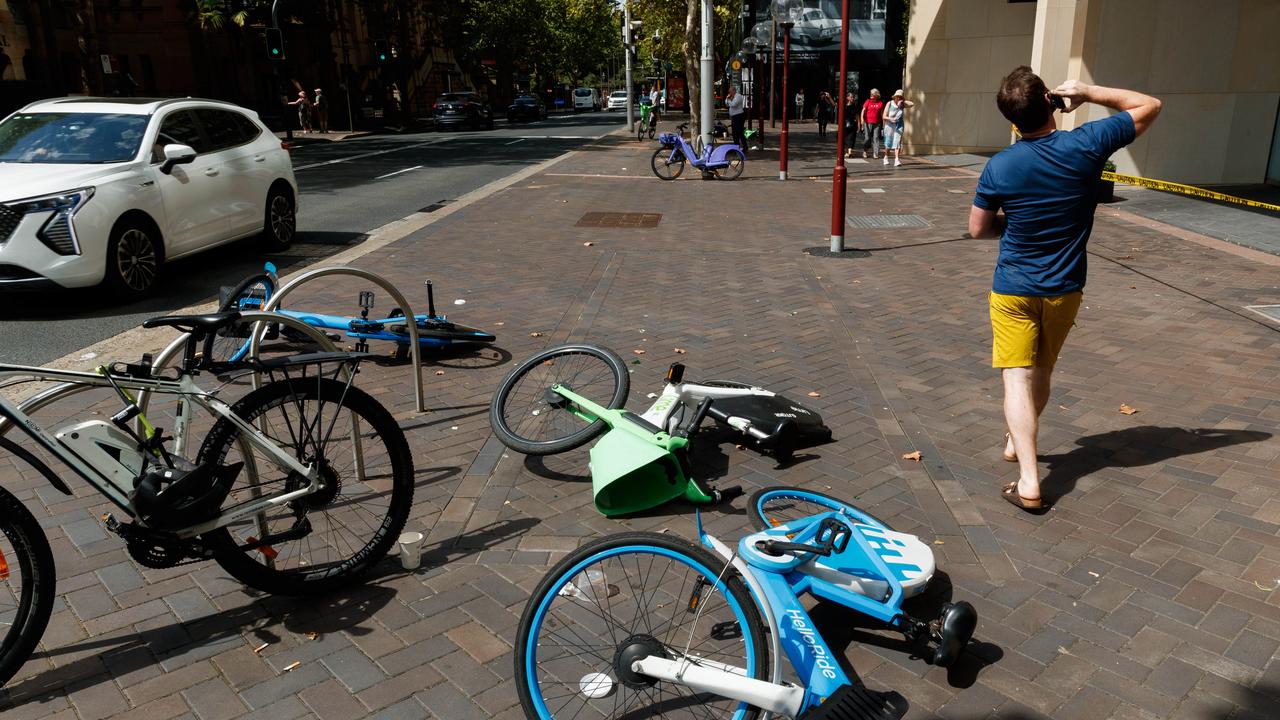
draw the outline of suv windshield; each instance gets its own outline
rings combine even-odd
[[[77,113],[18,113],[0,123],[0,162],[66,164],[102,164],[130,161],[137,155],[150,116],[134,114]]]
[[[579,97],[589,97],[591,94],[591,90],[584,88],[579,88],[574,91],[574,94]]]

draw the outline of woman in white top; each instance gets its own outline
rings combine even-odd
[[[895,91],[892,100],[885,105],[883,112],[884,157],[883,164],[889,165],[889,152],[894,151],[894,166],[900,166],[900,150],[903,132],[905,124],[904,120],[905,110],[914,106],[913,102],[904,100],[903,91],[900,89]]]

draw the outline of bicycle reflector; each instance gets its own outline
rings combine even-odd
[[[0,581],[8,580],[10,573],[6,557],[2,549],[0,549]]]

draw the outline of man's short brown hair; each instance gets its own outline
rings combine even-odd
[[[1015,69],[1003,79],[997,97],[997,104],[1002,114],[1022,132],[1034,132],[1046,124],[1053,110],[1046,97],[1048,90],[1041,78],[1033,72],[1029,66],[1023,65]]]

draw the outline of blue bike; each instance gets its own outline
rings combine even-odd
[[[902,632],[909,642],[933,644],[932,663],[945,667],[954,663],[972,636],[978,617],[968,602],[946,603],[935,620],[920,621],[902,611],[902,600],[922,593],[936,569],[931,548],[914,536],[896,532],[870,514],[829,495],[776,486],[753,494],[747,511],[758,529],[731,548],[703,530],[699,515],[698,532],[703,548],[666,534],[635,532],[606,537],[570,553],[538,584],[521,618],[516,641],[516,680],[523,709],[530,718],[671,716],[753,718],[762,711],[801,720],[899,718],[907,711],[899,695],[874,692],[849,678],[798,599],[806,593],[845,607]],[[784,654],[800,684],[785,681],[781,659]]]
[[[360,317],[330,315],[277,308],[276,312],[299,319],[313,327],[340,332],[356,340],[355,350],[367,353],[369,339],[396,343],[395,359],[403,360],[409,357],[410,336],[404,312],[397,306],[384,318],[370,318],[369,314],[375,303],[374,292],[362,291],[358,297]],[[420,348],[424,350],[439,349],[456,344],[494,342],[496,336],[478,329],[449,321],[446,316],[436,314],[432,284],[427,281],[428,313],[415,315]],[[223,288],[219,312],[235,310],[258,310],[265,306],[278,287],[276,267],[270,261],[264,265],[264,272],[248,277],[232,288]],[[212,351],[215,359],[230,362],[242,361],[249,351],[248,325],[238,324],[222,329],[215,339]],[[287,338],[306,342],[306,338],[295,330],[285,327],[268,331],[268,339],[282,332]]]
[[[746,158],[741,146],[731,143],[705,145],[701,154],[695,152],[692,146],[683,138],[683,133],[688,127],[688,122],[678,126],[677,133],[661,133],[658,139],[662,146],[654,152],[651,161],[652,170],[658,178],[669,181],[677,179],[683,172],[687,163],[700,170],[713,173],[717,179],[733,180],[740,176],[745,165]]]

